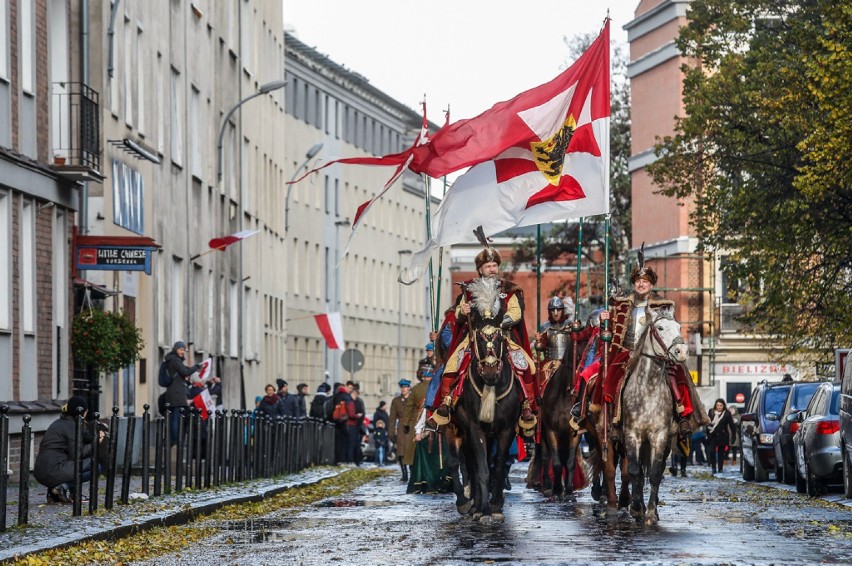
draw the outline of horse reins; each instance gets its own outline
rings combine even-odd
[[[502,351],[504,344],[505,338],[502,334],[503,330],[500,330],[501,336],[501,342],[500,347],[501,351],[499,355],[493,350],[493,345],[486,351],[486,357],[491,354],[498,360],[497,365],[497,373],[499,374],[502,370],[503,363],[502,356]],[[474,332],[472,336],[477,363],[480,373],[483,373],[483,363],[479,353],[477,336],[480,332]],[[509,386],[503,393],[496,397],[496,401],[499,401],[506,397],[512,390],[514,386],[514,376],[511,377]],[[473,389],[481,399],[484,393],[477,385],[474,379],[470,379]],[[468,371],[469,373],[473,370],[469,367]]]

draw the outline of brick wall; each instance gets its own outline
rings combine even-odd
[[[52,235],[54,208],[49,207],[41,210],[36,209],[36,224],[35,245],[37,262],[35,274],[36,280],[36,326],[38,381],[38,399],[52,399],[54,390],[53,384],[55,373],[53,362],[54,354],[53,343],[53,286],[61,282],[53,282],[53,240]]]
[[[20,284],[20,217],[19,213],[21,201],[21,194],[13,191],[11,200],[12,208],[12,292],[11,300],[12,306],[12,327],[13,331],[12,340],[12,393],[13,399],[20,399],[19,379],[21,366],[21,346],[20,342],[22,334],[21,329],[20,294],[21,289]]]

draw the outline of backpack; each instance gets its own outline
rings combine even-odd
[[[332,420],[337,423],[345,423],[349,418],[347,410],[345,401],[340,401],[336,406],[335,404],[332,415]]]
[[[323,407],[323,414],[326,421],[333,422],[333,414],[335,406],[333,400],[333,396],[328,396],[324,402]]]
[[[169,375],[168,370],[168,365],[166,361],[163,361],[160,366],[158,376],[158,382],[159,386],[164,387],[169,387],[173,381],[173,377]]]
[[[310,407],[309,416],[313,418],[324,419],[325,417],[325,404],[327,399],[326,396],[316,395],[312,401]]]

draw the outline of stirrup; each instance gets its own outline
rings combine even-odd
[[[443,426],[449,423],[451,419],[450,416],[451,405],[452,401],[448,395],[444,400],[440,406],[433,412],[431,417],[434,422],[437,426]],[[440,413],[443,408],[447,414],[445,415]]]
[[[522,410],[521,417],[518,422],[519,427],[524,431],[528,431],[534,429],[537,425],[537,417],[532,412],[529,405],[529,402],[525,400],[522,406]],[[526,411],[530,411],[530,419],[526,420],[523,417],[523,413]]]

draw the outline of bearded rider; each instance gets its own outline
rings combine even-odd
[[[644,266],[640,255],[640,264],[633,268],[630,279],[635,290],[627,296],[616,298],[610,306],[609,311],[603,311],[600,316],[601,321],[613,320],[613,335],[608,354],[608,366],[606,374],[598,377],[599,384],[595,389],[589,411],[595,414],[599,413],[604,402],[612,406],[613,424],[616,428],[620,422],[620,407],[614,402],[620,395],[625,377],[626,367],[633,351],[641,348],[639,340],[650,321],[646,319],[646,308],[653,311],[665,307],[674,307],[673,301],[661,298],[651,290],[657,281],[657,274],[649,267]],[[683,437],[689,437],[690,431],[689,418],[694,409],[685,368],[680,364],[670,366],[668,382],[672,392],[678,419],[679,434]]]
[[[538,370],[539,389],[543,392],[549,380],[559,367],[570,340],[571,320],[573,313],[573,302],[569,299],[564,300],[559,297],[552,297],[548,303],[548,322],[542,327],[542,331],[536,334],[535,349],[538,356],[535,360],[544,362]]]
[[[514,373],[518,377],[525,399],[523,403],[519,426],[526,431],[534,429],[537,420],[533,413],[536,409],[536,399],[539,394],[535,374],[536,370],[529,347],[529,341],[524,319],[525,308],[522,290],[510,280],[499,278],[501,259],[497,251],[489,247],[485,249],[476,256],[475,263],[480,278],[498,279],[500,287],[500,312],[505,312],[501,326],[507,333],[507,340]],[[456,319],[455,332],[449,349],[450,353],[446,360],[439,395],[442,402],[432,415],[434,422],[440,426],[449,422],[450,414],[462,388],[452,386],[461,373],[462,375],[471,361],[472,355],[469,342],[468,318],[471,312],[471,297],[467,287],[472,281],[468,281],[463,284],[463,290],[456,301],[455,315]]]

